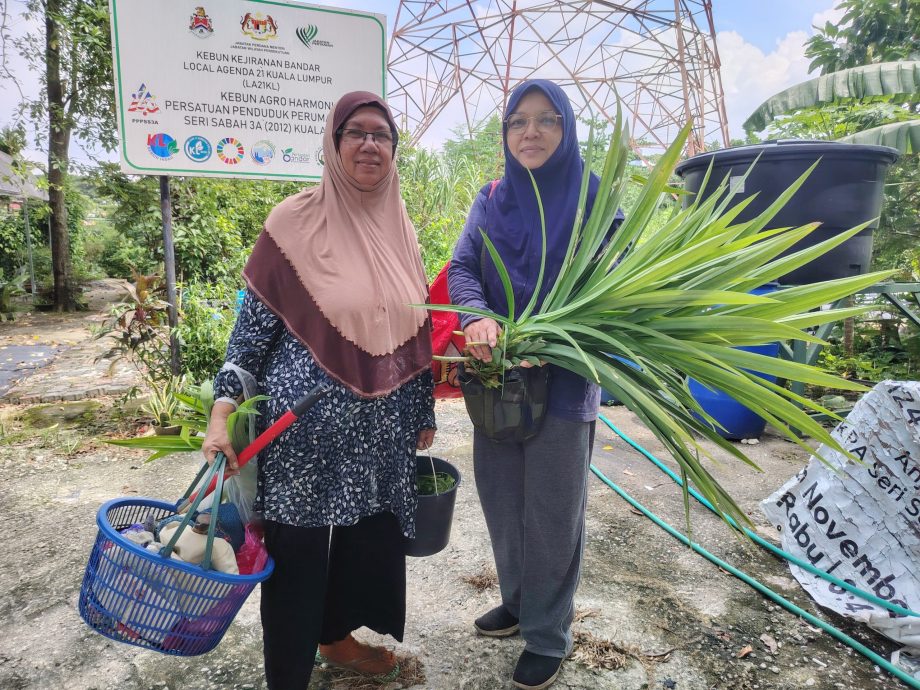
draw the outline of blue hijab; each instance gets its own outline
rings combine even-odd
[[[558,276],[570,239],[575,218],[584,166],[577,137],[575,116],[568,98],[559,86],[547,80],[527,80],[514,89],[508,102],[506,116],[514,113],[523,95],[538,89],[548,98],[556,112],[562,116],[563,135],[559,146],[542,166],[531,171],[539,189],[545,216],[547,240],[547,258],[544,276],[537,305],[542,303]],[[486,203],[486,232],[498,251],[510,275],[514,289],[517,316],[522,311],[532,294],[539,274],[542,246],[539,210],[528,170],[511,155],[507,141],[507,124],[503,122],[503,143],[505,159],[504,176]],[[487,258],[483,266],[488,301],[498,313],[507,314],[508,309],[495,265]],[[589,183],[586,218],[592,208],[600,181],[592,172]]]

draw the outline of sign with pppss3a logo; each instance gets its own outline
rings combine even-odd
[[[114,76],[121,170],[128,174],[166,175],[289,180],[317,180],[321,178],[323,133],[330,110],[345,92],[363,90],[386,97],[386,17],[377,13],[302,4],[301,0],[108,0],[111,20]]]
[[[207,139],[199,135],[194,135],[185,140],[184,151],[186,156],[191,160],[197,163],[202,163],[210,159],[213,151],[211,144]]]

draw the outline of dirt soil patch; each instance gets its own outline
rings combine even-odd
[[[218,649],[201,657],[176,658],[113,642],[89,629],[76,610],[86,560],[97,532],[96,513],[105,500],[129,494],[175,500],[196,471],[199,458],[181,454],[145,464],[143,452],[103,445],[101,436],[126,434],[139,425],[115,398],[101,398],[77,426],[65,421],[41,430],[20,421],[42,415],[25,405],[0,405],[0,522],[4,527],[4,566],[0,570],[0,688],[110,690],[264,688],[258,587],[248,600]],[[904,687],[860,655],[804,623],[673,539],[593,477],[590,486],[585,566],[576,601],[577,653],[566,664],[554,688],[704,690],[893,690]],[[438,433],[434,453],[457,466],[462,474],[450,545],[436,556],[409,560],[408,612],[406,638],[400,645],[361,630],[362,639],[391,644],[404,659],[405,674],[386,690],[406,687],[452,690],[509,688],[512,669],[524,643],[517,637],[499,641],[474,635],[472,619],[499,601],[487,532],[477,498],[471,460],[471,428],[461,400],[438,403]],[[700,506],[692,506],[693,538],[707,549],[887,657],[894,647],[870,630],[818,609],[796,584],[784,563],[736,536]],[[594,455],[596,466],[648,508],[683,531],[683,507],[678,488],[667,477],[607,428],[599,425]],[[757,505],[807,462],[803,450],[769,433],[756,446],[743,446],[764,471],[759,474],[728,458],[716,471],[764,535],[775,538]],[[663,448],[633,415],[621,407],[602,409],[620,429],[663,460]],[[311,687],[353,690],[366,684],[339,671],[318,669]],[[42,336],[59,343],[66,340],[45,331]]]

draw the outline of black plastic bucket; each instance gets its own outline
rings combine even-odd
[[[770,141],[762,144],[731,148],[697,155],[679,164],[675,170],[684,180],[685,189],[707,199],[725,176],[740,177],[760,154],[759,159],[731,205],[757,192],[758,196],[738,217],[736,222],[746,222],[761,213],[811,165],[820,158],[820,162],[802,186],[773,219],[768,227],[799,226],[820,220],[822,225],[785,253],[791,253],[816,244],[864,222],[875,219],[871,225],[849,240],[802,267],[779,278],[781,284],[805,284],[862,274],[870,270],[873,231],[877,226],[883,198],[883,184],[888,168],[898,157],[897,150],[889,147],[849,144],[839,142],[789,139]],[[699,190],[711,161],[713,169],[705,189]],[[684,206],[689,205],[695,196],[684,196]]]
[[[417,474],[431,474],[433,463],[435,472],[443,472],[453,477],[455,481],[454,486],[443,493],[436,495],[419,495],[415,521],[416,525],[416,538],[406,540],[405,552],[407,556],[420,557],[429,556],[439,552],[445,548],[449,541],[457,489],[461,481],[461,475],[456,467],[438,457],[417,456]]]

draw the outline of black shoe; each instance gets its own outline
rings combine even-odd
[[[500,605],[475,620],[474,625],[477,631],[481,634],[486,636],[499,638],[512,636],[519,631],[519,623],[518,619],[511,615],[503,605]]]
[[[514,686],[526,690],[541,690],[548,687],[555,681],[559,674],[563,660],[563,658],[546,656],[524,651],[518,661],[512,679]]]

